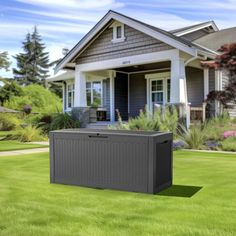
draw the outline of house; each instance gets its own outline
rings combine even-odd
[[[201,61],[212,60],[218,54],[217,50],[224,42],[224,36],[220,42],[215,42],[214,36],[221,32],[213,21],[206,22],[191,26],[174,30],[169,32],[113,11],[109,11],[65,56],[57,65],[55,69],[56,75],[48,81],[63,83],[63,110],[67,112],[76,107],[82,110],[94,104],[98,106],[98,110],[104,113],[105,120],[113,122],[116,120],[116,109],[118,109],[124,121],[138,115],[141,109],[147,108],[152,113],[155,104],[163,105],[172,103],[178,107],[180,115],[185,116],[189,124],[191,111],[200,111],[203,118],[205,113],[204,100],[210,90],[221,90],[228,79],[223,71],[205,68],[201,67]],[[220,111],[218,102],[210,106],[210,114],[216,114]]]

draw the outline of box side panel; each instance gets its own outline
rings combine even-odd
[[[55,164],[54,159],[55,161],[54,157],[55,159],[54,152],[54,134],[52,133],[50,133],[49,136],[50,153],[50,183],[54,183],[55,181]]]
[[[163,134],[162,138],[156,139],[155,145],[156,153],[155,151],[155,156],[154,158],[156,159],[154,167],[155,168],[154,173],[155,171],[154,177],[155,175],[154,182],[154,191],[157,192],[161,191],[163,189],[172,185],[173,171],[173,167],[172,152],[173,154],[172,147],[172,135],[170,134]]]
[[[110,134],[97,136],[93,134],[85,134],[67,133],[65,134],[57,133],[54,138],[55,164],[55,182],[60,183],[102,188],[107,188],[124,190],[142,192],[147,192],[147,165],[148,137],[136,137],[118,136]]]

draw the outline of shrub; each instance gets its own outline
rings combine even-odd
[[[12,135],[11,139],[15,139],[20,141],[23,142],[41,141],[43,141],[47,139],[43,134],[42,136],[42,130],[35,127],[31,125],[29,125],[23,128],[20,128],[16,130],[15,134]]]
[[[236,137],[236,131],[225,131],[223,134],[223,136],[225,139],[231,137]]]
[[[70,114],[66,113],[59,113],[54,115],[52,121],[50,125],[50,130],[66,129],[69,128],[79,128],[80,126],[80,124],[78,120],[74,120]]]
[[[218,150],[219,144],[217,141],[213,140],[210,140],[205,142],[205,147],[209,150]]]
[[[20,124],[21,122],[14,114],[4,113],[0,113],[0,130],[3,131],[8,131],[16,129]]]
[[[23,106],[28,105],[32,106],[32,112],[41,113],[51,113],[55,112],[55,113],[62,110],[62,104],[61,99],[47,89],[42,86],[34,84],[22,88],[23,92],[23,96],[14,96],[8,101],[4,104],[4,106],[10,108],[18,110],[22,110]]]
[[[30,114],[32,110],[32,107],[30,105],[27,105],[23,106],[23,112],[26,114]]]
[[[180,138],[187,144],[188,148],[193,149],[202,149],[204,143],[206,139],[205,133],[204,126],[200,126],[195,125],[188,130],[182,126],[182,131],[180,135]]]
[[[180,140],[174,140],[173,143],[172,148],[173,146],[173,150],[178,150],[186,147],[186,145],[184,141]]]
[[[224,140],[220,143],[221,149],[225,151],[234,151],[235,153],[236,149],[236,137],[230,137]]]
[[[168,131],[173,132],[175,136],[177,132],[178,122],[178,116],[176,108],[173,106],[166,106],[166,107],[158,109],[155,110],[153,114],[146,112],[145,112],[141,110],[139,116],[129,119],[128,123],[123,123],[118,111],[117,110],[118,118],[118,122],[119,124],[117,128],[120,129],[138,130],[149,131]]]

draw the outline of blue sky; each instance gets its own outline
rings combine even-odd
[[[72,48],[95,24],[110,8],[114,10],[167,30],[186,26],[209,20],[214,20],[220,29],[236,26],[236,0],[200,0],[196,1],[176,0],[144,0],[140,1],[128,0],[0,0],[0,51],[8,51],[12,62],[12,68],[16,65],[12,56],[21,51],[21,42],[24,40],[26,33],[31,31],[36,24],[50,54],[51,61],[59,58],[62,56],[61,52],[63,47]],[[12,72],[6,72],[0,69],[0,76],[12,76]]]

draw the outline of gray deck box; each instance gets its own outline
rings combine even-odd
[[[115,130],[73,129],[63,130],[50,132],[50,179],[51,183],[55,183],[76,185],[106,189],[113,189],[130,191],[148,193],[156,193],[172,185],[172,133],[151,132]]]

